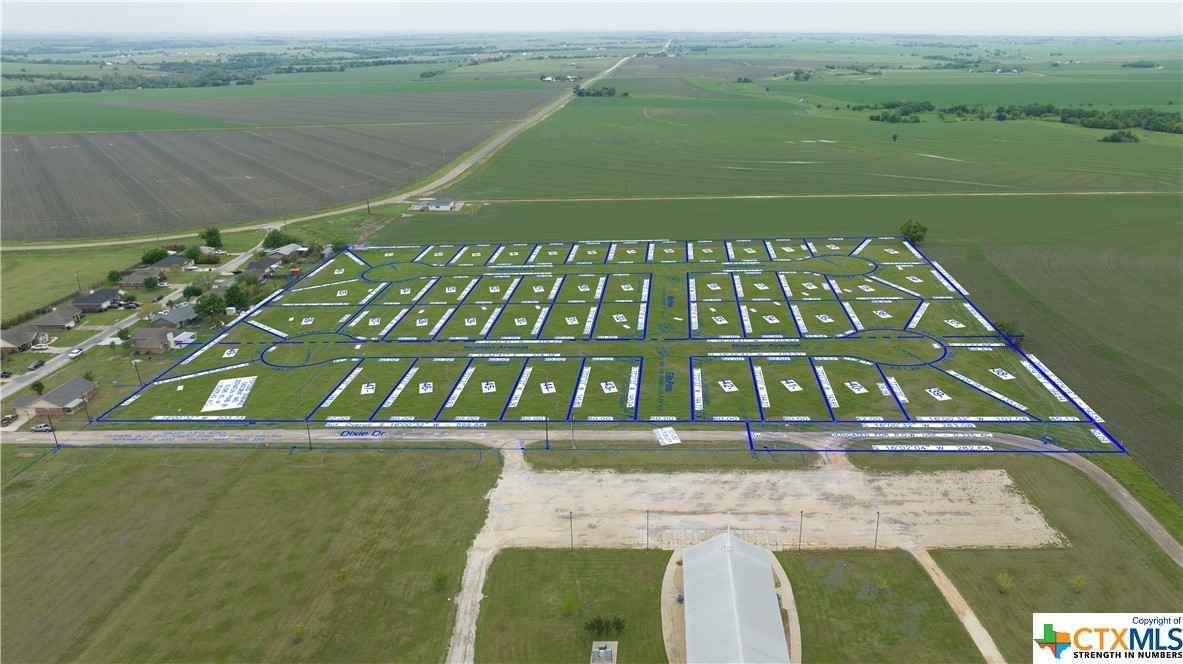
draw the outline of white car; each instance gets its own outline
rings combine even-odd
[[[68,359],[75,359],[83,354],[84,350],[83,348],[75,348],[68,353]]]
[[[169,309],[165,308],[167,309],[163,309],[158,313],[161,315],[167,314],[170,313],[171,309]]]
[[[30,347],[32,351],[44,351],[49,350],[49,344],[36,344]]]

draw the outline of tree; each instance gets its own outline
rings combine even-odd
[[[910,218],[900,227],[900,233],[909,241],[914,244],[918,244],[924,241],[928,228],[920,223]]]
[[[169,255],[164,248],[157,247],[149,250],[144,253],[141,258],[141,263],[153,264],[163,259]]]
[[[1071,579],[1069,584],[1073,591],[1078,594],[1082,593],[1087,585],[1087,576],[1081,572]]]
[[[293,644],[299,644],[303,639],[307,632],[306,624],[302,623],[295,623],[288,626],[288,631],[293,640]]]
[[[581,606],[577,599],[576,594],[574,590],[569,590],[561,603],[561,610],[564,614],[571,615],[575,614],[580,610]]]
[[[210,318],[218,315],[224,313],[226,306],[225,300],[220,296],[214,293],[206,293],[198,298],[194,305],[194,311],[200,316],[204,318]]]
[[[113,284],[118,283],[122,278],[122,273],[118,270],[110,270],[107,275],[107,281]]]
[[[35,381],[29,386],[31,391],[38,395],[42,395],[45,389],[45,385],[40,381]]]
[[[131,337],[131,329],[125,328],[120,330],[116,335],[119,340],[123,341],[128,341]]]
[[[211,226],[200,231],[199,235],[204,245],[217,249],[221,249],[223,245],[220,229],[215,226]]]
[[[996,575],[995,580],[1001,594],[1005,594],[1014,586],[1014,579],[1007,571],[1001,571]]]
[[[87,370],[82,377],[87,380],[93,382],[97,381],[97,376],[93,370]]]
[[[159,284],[159,280],[155,277],[149,276],[144,279],[144,285],[145,289],[151,290],[156,288]]]
[[[892,141],[894,142],[898,141],[898,134],[894,134],[893,132],[892,137]]]
[[[600,616],[596,616],[585,623],[584,629],[594,635],[601,635],[607,632],[611,625],[608,620]]]
[[[289,244],[298,243],[298,239],[278,229],[271,229],[265,236],[262,246],[266,249],[274,249]]]
[[[611,627],[612,631],[618,635],[622,632],[626,625],[625,619],[618,616],[614,616],[611,620]]]
[[[124,302],[134,302],[137,298],[135,294],[129,293],[123,296]]]
[[[1014,321],[1003,320],[995,322],[995,327],[1001,334],[1008,338],[1017,346],[1021,346],[1023,339],[1023,333],[1020,328],[1018,323]]]
[[[186,248],[183,252],[184,256],[195,261],[201,254],[199,245],[194,245]]]
[[[190,284],[182,291],[182,295],[186,298],[190,298],[200,296],[204,292],[202,287],[196,285]]]
[[[449,580],[449,572],[442,570],[436,572],[433,579],[433,587],[436,592],[441,592],[447,587]]]
[[[246,308],[249,303],[249,299],[247,291],[236,282],[227,289],[224,296],[225,304],[228,307],[233,307],[240,310]]]

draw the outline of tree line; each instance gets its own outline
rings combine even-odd
[[[885,113],[871,114],[869,120],[891,123],[920,123],[919,114],[936,111],[943,117],[949,115],[959,118],[972,118],[1001,121],[1028,119],[1049,120],[1091,128],[1116,130],[1139,129],[1167,133],[1183,134],[1183,116],[1176,112],[1158,110],[1146,107],[1133,109],[1121,108],[1105,110],[1089,107],[1058,107],[1052,104],[1031,104],[988,107],[983,104],[961,104],[938,108],[932,102],[920,101],[898,100],[848,106],[852,111],[881,110]]]

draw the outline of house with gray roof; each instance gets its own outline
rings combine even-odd
[[[32,411],[41,416],[47,415],[54,416],[69,415],[83,409],[85,404],[98,391],[99,383],[80,377],[76,377],[42,395],[27,395],[18,397],[12,400],[11,404],[14,411]]]
[[[192,306],[183,306],[171,310],[167,313],[154,315],[150,320],[149,324],[154,327],[162,327],[176,329],[180,329],[188,326],[196,322],[200,318]]]
[[[120,299],[121,293],[118,289],[110,288],[94,290],[89,294],[77,296],[71,304],[85,313],[98,313],[110,308],[112,304]]]
[[[31,324],[21,326],[0,331],[0,353],[12,353],[25,351],[34,345],[48,342],[48,334]]]
[[[35,327],[43,331],[52,330],[64,330],[71,329],[80,322],[82,315],[82,311],[78,308],[72,305],[62,305],[34,320],[31,324]]]
[[[148,268],[155,270],[180,271],[186,268],[194,265],[194,260],[178,253],[174,255],[168,256],[153,264]]]

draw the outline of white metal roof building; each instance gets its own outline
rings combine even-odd
[[[691,663],[789,663],[790,659],[774,583],[768,552],[729,534],[724,533],[685,550],[683,554],[683,575],[687,661]]]

